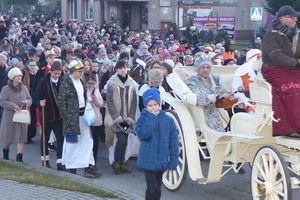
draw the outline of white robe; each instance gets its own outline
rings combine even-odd
[[[80,124],[80,131],[81,135],[78,135],[78,141],[79,142],[75,143],[66,142],[66,137],[64,140],[62,156],[62,164],[66,166],[66,169],[70,169],[85,168],[89,166],[90,165],[95,165],[95,163],[93,155],[93,139],[91,135],[91,131],[89,126],[88,126],[84,120],[83,116],[80,116],[79,122]]]

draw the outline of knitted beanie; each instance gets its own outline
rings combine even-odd
[[[143,95],[143,103],[145,107],[146,107],[151,100],[153,100],[157,102],[159,105],[161,100],[160,95],[160,93],[158,89],[154,88],[149,88],[151,89],[146,90]]]

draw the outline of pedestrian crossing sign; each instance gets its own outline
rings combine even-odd
[[[263,12],[263,8],[261,7],[251,7],[250,10],[250,20],[253,21],[262,21]]]

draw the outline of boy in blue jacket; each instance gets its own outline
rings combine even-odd
[[[136,133],[141,143],[137,162],[139,169],[144,170],[147,187],[145,197],[146,200],[159,200],[161,196],[162,174],[167,170],[175,170],[178,164],[179,150],[178,137],[176,127],[173,119],[166,115],[164,111],[160,110],[160,102],[161,102],[159,90],[155,88],[151,88],[143,93],[143,103],[145,107],[138,120],[136,126]]]

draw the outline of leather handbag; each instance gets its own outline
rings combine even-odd
[[[12,121],[17,123],[30,124],[31,122],[31,118],[30,113],[28,109],[20,109],[22,110],[17,110],[14,115],[13,118],[13,120]]]

